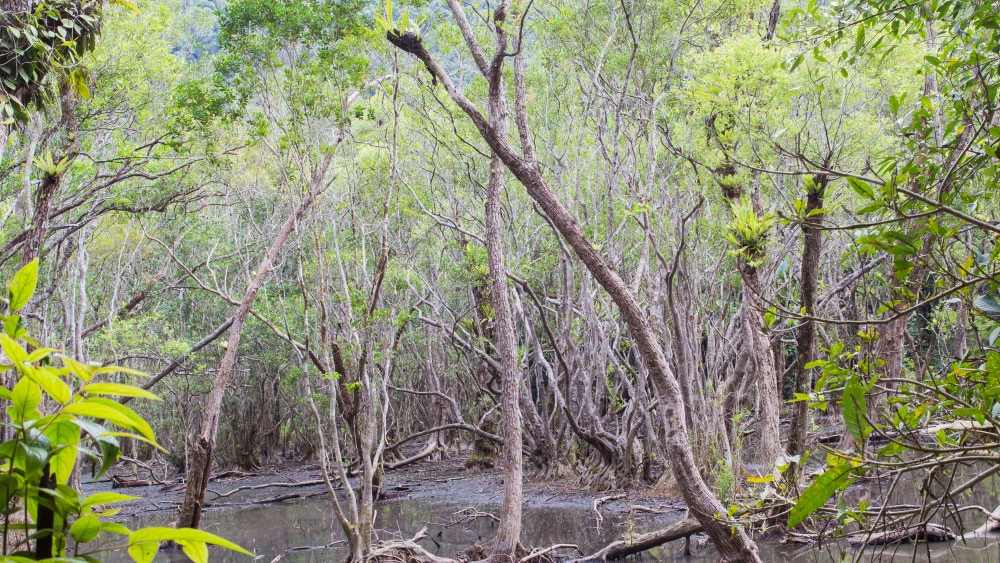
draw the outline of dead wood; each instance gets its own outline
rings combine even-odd
[[[929,523],[892,530],[888,530],[880,532],[860,534],[850,538],[847,542],[853,546],[868,546],[889,545],[903,543],[930,542],[942,542],[955,540],[958,536],[948,528],[937,524]]]
[[[416,542],[427,536],[427,528],[425,527],[409,540],[384,542],[373,548],[366,558],[369,563],[459,563],[456,559],[440,557],[429,552]]]
[[[212,500],[216,500],[230,496],[242,491],[253,490],[257,490],[269,488],[289,488],[315,486],[325,484],[321,478],[320,480],[314,480],[298,482],[292,482],[270,483],[255,485],[250,485],[238,487],[227,492],[222,493],[209,489],[208,491],[216,495]]]
[[[596,561],[605,561],[619,559],[657,547],[671,541],[688,537],[694,534],[700,533],[704,530],[699,522],[690,518],[685,518],[679,522],[661,530],[638,535],[631,538],[614,542],[595,553],[572,561],[569,563],[580,563]]]
[[[126,479],[116,475],[110,477],[112,488],[130,488],[151,486],[155,483],[151,480],[141,479]]]

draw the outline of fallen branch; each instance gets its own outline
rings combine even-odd
[[[686,538],[692,535],[703,531],[702,525],[693,519],[687,518],[664,529],[644,534],[637,535],[627,540],[620,540],[612,543],[595,553],[572,561],[571,563],[579,563],[595,561],[604,561],[621,558],[648,550],[678,539]]]
[[[575,549],[579,552],[579,547],[575,544],[558,544],[542,549],[536,549],[524,557],[520,558],[520,563],[524,563],[543,556],[553,551],[561,549]]]
[[[239,492],[250,490],[257,490],[269,488],[280,488],[303,487],[314,486],[324,484],[324,482],[321,478],[320,480],[315,480],[299,482],[265,483],[265,484],[241,486],[227,492],[223,493],[210,489],[208,491],[216,495],[212,500],[216,500],[230,496]]]
[[[458,563],[455,559],[439,557],[429,552],[415,542],[427,536],[427,527],[420,530],[414,537],[408,540],[385,542],[374,548],[366,560],[376,562],[436,563]]]
[[[853,546],[870,546],[889,545],[903,543],[932,542],[942,542],[955,540],[958,536],[948,528],[938,524],[929,523],[922,525],[917,525],[895,530],[889,530],[881,532],[860,534],[849,538],[848,543]]]
[[[603,521],[603,517],[599,511],[599,507],[605,503],[610,502],[624,498],[626,496],[624,492],[615,494],[604,496],[594,500],[593,505],[593,509],[597,515],[598,524]]]
[[[438,451],[439,449],[436,444],[432,444],[420,452],[410,457],[404,459],[397,462],[384,464],[385,470],[395,470],[420,461],[429,457]]]

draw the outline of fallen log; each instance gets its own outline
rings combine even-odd
[[[209,489],[208,491],[217,495],[213,499],[213,501],[230,496],[239,492],[250,490],[257,490],[269,488],[283,488],[306,487],[324,484],[324,482],[321,478],[320,480],[314,480],[298,482],[291,482],[269,483],[254,485],[243,486],[235,488],[227,492],[222,493]]]
[[[152,486],[154,484],[152,480],[137,479],[133,480],[125,479],[116,475],[109,477],[112,484],[112,488],[131,488]]]
[[[849,544],[856,547],[867,546],[891,545],[902,543],[931,542],[942,542],[956,540],[959,536],[946,527],[938,524],[928,523],[874,533],[859,534],[848,539]]]
[[[636,535],[629,539],[614,542],[595,553],[572,561],[569,563],[580,563],[598,561],[605,561],[622,558],[645,551],[675,540],[686,538],[694,534],[702,532],[703,528],[695,519],[685,518],[683,520],[666,528],[644,534]]]

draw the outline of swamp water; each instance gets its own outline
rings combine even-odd
[[[324,498],[245,508],[207,511],[203,517],[204,528],[236,542],[258,554],[257,561],[268,563],[280,556],[280,562],[342,562],[347,551],[342,546],[308,549],[295,549],[327,545],[343,538],[328,501]],[[426,525],[431,536],[420,543],[432,553],[451,557],[473,543],[487,543],[495,533],[495,526],[486,518],[450,526],[464,506],[417,498],[406,498],[380,503],[377,524],[380,539],[409,538]],[[630,521],[623,515],[606,515],[600,523],[592,510],[576,506],[525,507],[523,538],[529,546],[546,546],[558,543],[575,543],[588,554],[619,538],[628,529],[641,532],[669,524],[681,515],[677,512]],[[860,561],[954,561],[962,563],[1000,563],[1000,540],[992,537],[972,539],[964,543],[874,548],[862,553],[841,544],[822,546],[792,546],[761,543],[762,560],[769,562],[829,562],[852,561],[860,555]],[[710,563],[718,560],[712,549],[703,549],[692,557],[684,557],[682,540],[647,552],[636,561],[688,561],[692,563]],[[132,527],[168,525],[173,516],[171,512],[136,517],[126,522]],[[212,562],[247,562],[248,557],[212,548]],[[188,560],[181,552],[161,550],[156,562],[180,562]],[[103,559],[110,563],[131,561],[124,552],[114,552]],[[566,555],[573,555],[573,551],[562,551]]]

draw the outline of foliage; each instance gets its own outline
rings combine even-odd
[[[119,438],[130,438],[156,445],[151,427],[134,411],[111,398],[130,397],[158,400],[155,395],[131,385],[99,381],[106,374],[135,373],[126,367],[85,364],[38,344],[27,336],[19,312],[28,303],[37,284],[38,263],[34,260],[15,274],[8,285],[4,329],[0,341],[7,363],[2,367],[13,384],[11,389],[0,388],[0,397],[9,403],[5,428],[8,439],[0,445],[0,511],[4,515],[3,550],[15,560],[26,561],[58,557],[63,561],[95,561],[86,545],[104,534],[120,535],[133,559],[140,563],[152,562],[161,541],[175,541],[193,561],[208,562],[207,544],[218,545],[248,555],[253,555],[232,543],[206,532],[169,528],[148,528],[132,531],[122,525],[105,519],[119,512],[112,505],[137,498],[112,492],[100,492],[87,496],[68,485],[79,454],[101,461],[101,475],[120,457]],[[72,554],[66,553],[72,539]]]
[[[75,90],[85,97],[89,96],[86,75],[79,66],[82,57],[94,49],[101,29],[103,3],[97,2],[82,3],[74,0],[47,0],[39,3],[27,3],[29,10],[23,13],[5,10],[0,19],[0,120],[22,122],[27,120],[29,108],[42,108],[47,101],[49,89],[45,87],[45,80],[54,69],[67,74]],[[137,12],[136,6],[127,0],[119,0],[113,3]]]

